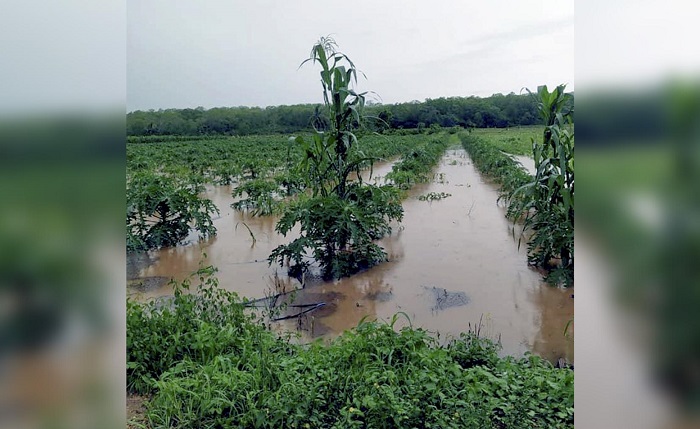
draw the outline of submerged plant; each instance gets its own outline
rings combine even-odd
[[[375,265],[386,259],[386,253],[373,241],[391,232],[389,221],[402,219],[403,211],[397,191],[389,186],[374,186],[362,181],[361,169],[374,160],[358,149],[358,140],[353,130],[359,126],[366,93],[357,93],[353,87],[357,80],[357,71],[353,63],[346,55],[336,51],[337,45],[331,37],[319,39],[312,49],[310,58],[301,63],[311,62],[322,66],[320,71],[324,102],[330,119],[328,127],[319,127],[309,139],[299,135],[294,140],[302,150],[302,157],[295,169],[297,177],[303,178],[305,188],[310,190],[310,195],[301,197],[288,206],[276,227],[277,231],[285,235],[296,225],[300,225],[300,237],[287,244],[276,247],[269,257],[269,263],[278,262],[281,266],[291,261],[290,273],[298,274],[307,269],[310,263],[306,258],[309,250],[321,267],[324,278],[338,278]],[[350,178],[351,173],[355,173],[356,181]]]
[[[241,197],[241,199],[231,204],[231,207],[239,211],[248,210],[254,215],[265,216],[274,214],[278,209],[280,205],[279,201],[275,198],[280,189],[276,183],[267,179],[254,179],[244,183],[233,191],[232,195],[234,198]]]
[[[434,201],[438,201],[451,196],[451,194],[442,192],[439,193],[435,192],[431,192],[426,194],[418,196],[418,200],[423,201],[431,202]]]
[[[168,177],[150,172],[139,172],[130,178],[127,187],[127,208],[126,221],[128,250],[143,250],[176,245],[186,237],[192,227],[199,232],[200,237],[215,235],[216,231],[211,218],[211,214],[220,213],[212,201],[198,196],[204,187],[197,182],[174,177]]]

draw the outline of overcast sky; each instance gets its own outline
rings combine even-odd
[[[469,1],[461,0],[357,0],[350,2],[323,0],[284,1],[260,0],[150,0],[129,0],[127,6],[127,111],[168,108],[234,106],[261,106],[322,102],[317,66],[309,64],[298,70],[299,64],[308,57],[312,46],[322,36],[331,34],[340,47],[368,77],[359,81],[359,90],[374,90],[385,104],[446,96],[488,96],[494,93],[520,92],[523,87],[534,89],[539,85],[568,84],[567,89],[574,90],[574,0]]]

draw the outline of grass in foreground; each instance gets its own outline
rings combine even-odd
[[[405,328],[398,332],[394,330],[395,316],[390,323],[364,321],[329,344],[298,345],[267,330],[259,319],[245,311],[241,300],[233,293],[219,289],[211,268],[198,272],[202,285],[196,294],[182,293],[189,283],[181,284],[173,301],[166,304],[128,302],[127,317],[128,388],[132,392],[153,395],[146,407],[146,426],[154,428],[169,427],[349,428],[354,427],[401,428],[470,428],[573,427],[573,371],[557,369],[544,360],[530,354],[523,358],[499,357],[497,344],[468,333],[442,346],[423,329]]]

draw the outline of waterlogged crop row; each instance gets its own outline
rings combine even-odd
[[[401,189],[410,189],[415,183],[424,183],[430,181],[432,177],[431,173],[433,168],[441,158],[444,152],[449,144],[449,140],[443,136],[434,136],[429,138],[424,138],[416,145],[409,147],[402,152],[402,156],[399,162],[393,165],[391,172],[387,174],[386,179],[391,183]]]
[[[167,137],[162,136],[130,138],[127,148],[127,174],[131,175],[144,171],[156,171],[163,175],[189,176],[204,182],[219,184],[227,184],[237,181],[267,177],[289,165],[296,165],[302,157],[301,148],[287,135],[271,135],[267,136],[221,137],[212,138],[196,137],[186,138],[181,136]],[[376,135],[367,135],[359,139],[358,150],[368,157],[380,159],[388,159],[396,156],[419,144],[427,138],[422,135],[392,136]],[[135,138],[139,143],[132,142]]]
[[[550,92],[545,85],[538,88],[538,109],[546,125],[539,136],[531,139],[531,149],[536,171],[534,176],[530,175],[501,149],[514,141],[504,141],[507,137],[505,133],[501,142],[495,142],[493,136],[489,139],[483,139],[472,134],[461,133],[460,137],[465,148],[480,171],[494,178],[501,186],[501,198],[508,204],[507,216],[512,220],[522,220],[523,232],[531,231],[528,241],[528,263],[543,268],[547,271],[546,279],[550,284],[572,286],[574,277],[574,154],[573,100],[571,95],[565,92],[565,86],[561,85]]]
[[[159,136],[130,138],[127,149],[127,246],[130,251],[176,245],[185,236],[193,219],[198,221],[194,226],[202,238],[216,234],[216,229],[206,218],[216,211],[210,201],[200,197],[205,183],[224,185],[235,184],[233,195],[237,200],[234,204],[235,209],[249,211],[256,215],[280,214],[284,207],[283,203],[306,189],[305,178],[296,167],[302,159],[303,151],[297,142],[286,135],[223,137],[202,136],[186,139],[180,136]],[[430,154],[433,159],[442,146],[439,139],[422,135],[388,136],[371,134],[361,137],[351,150],[359,159],[389,160],[399,155],[431,147]],[[366,161],[360,167],[369,167],[372,162]]]
[[[505,199],[509,207],[508,214],[509,218],[515,220],[519,215],[511,209],[515,207],[515,203],[511,198],[514,191],[532,181],[532,176],[516,161],[510,156],[502,151],[495,145],[471,133],[466,133],[462,132],[459,136],[463,146],[468,153],[476,168],[483,174],[487,175],[500,185],[501,198]]]
[[[166,176],[185,176],[200,182],[220,184],[229,184],[235,181],[266,176],[280,166],[298,161],[300,155],[290,142],[287,135],[268,136],[234,137],[203,140],[195,138],[189,140],[169,139],[150,142],[127,144],[127,175],[136,174],[146,171],[154,171]]]
[[[543,359],[530,355],[523,358],[499,357],[497,344],[468,332],[442,346],[423,329],[404,328],[398,332],[394,328],[396,317],[389,323],[365,322],[326,345],[318,342],[307,345],[299,345],[266,329],[260,319],[246,311],[242,302],[235,294],[218,288],[212,268],[199,271],[201,285],[197,294],[182,293],[181,284],[170,306],[129,301],[127,307],[127,384],[129,391],[152,395],[145,418],[150,428],[194,427],[326,428],[335,427],[368,427],[511,428],[534,427],[561,428],[573,427],[573,370],[555,368]]]

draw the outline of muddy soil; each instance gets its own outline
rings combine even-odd
[[[403,223],[395,225],[393,234],[380,241],[388,255],[389,261],[349,278],[327,283],[317,279],[306,279],[303,289],[300,282],[287,276],[285,269],[267,264],[267,257],[273,248],[290,240],[274,232],[277,217],[253,217],[229,208],[232,200],[230,186],[208,187],[207,194],[221,210],[221,216],[214,221],[219,235],[208,240],[149,253],[145,256],[130,256],[130,279],[150,287],[129,288],[129,294],[140,299],[171,295],[169,284],[143,279],[164,277],[182,279],[198,268],[200,263],[217,266],[221,286],[250,298],[261,298],[297,289],[293,303],[326,303],[317,310],[296,318],[279,322],[279,329],[299,330],[304,342],[318,337],[331,338],[355,326],[364,317],[388,320],[398,312],[406,312],[414,325],[439,333],[442,339],[459,334],[482,323],[481,334],[501,341],[504,354],[520,355],[529,350],[555,362],[561,358],[573,363],[573,327],[564,335],[564,329],[574,312],[573,288],[564,290],[550,287],[543,283],[540,274],[528,266],[524,244],[519,250],[517,232],[504,216],[504,208],[496,203],[498,192],[495,186],[482,179],[464,150],[447,150],[439,165],[433,182],[413,187],[403,205],[405,211]],[[429,192],[448,193],[450,197],[431,202],[421,201],[417,198]],[[375,165],[374,176],[382,176],[390,171],[391,163]],[[299,308],[288,308],[286,314],[294,314]],[[400,317],[398,327],[407,324]],[[256,237],[254,241],[244,223]]]

